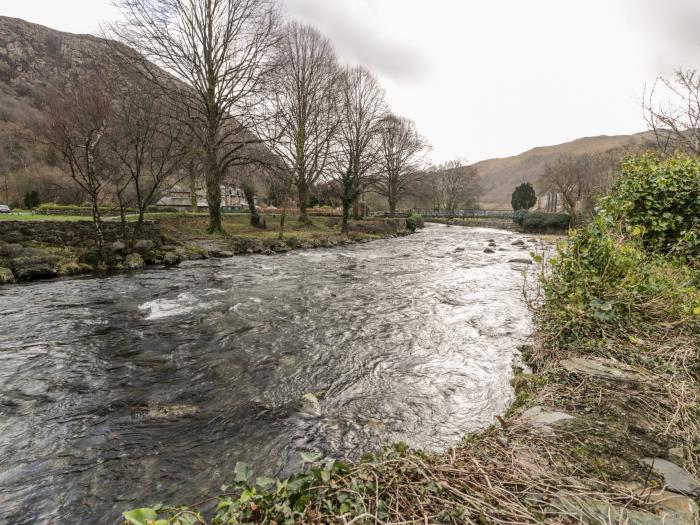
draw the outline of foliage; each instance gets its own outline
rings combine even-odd
[[[693,250],[698,249],[688,231],[696,231],[700,213],[700,204],[689,201],[700,198],[697,184],[700,165],[697,160],[680,155],[664,160],[648,154],[637,158],[630,158],[625,161],[622,174],[613,191],[603,202],[603,207],[586,228],[572,233],[567,242],[559,247],[558,255],[552,262],[551,271],[543,277],[544,304],[539,308],[538,314],[544,327],[559,335],[563,342],[613,334],[626,338],[633,333],[673,329],[677,332],[700,333],[700,276]]]
[[[527,210],[533,207],[537,202],[537,197],[534,189],[531,183],[523,183],[517,186],[512,195],[511,203],[514,210]]]
[[[309,513],[310,506],[320,506],[317,512],[332,516],[359,515],[365,511],[365,498],[374,497],[377,488],[375,479],[352,470],[348,463],[328,458],[316,453],[306,452],[301,454],[303,464],[309,465],[309,469],[283,480],[260,477],[254,478],[251,468],[243,463],[238,463],[233,471],[233,484],[221,486],[222,495],[218,496],[212,525],[249,523],[262,523],[293,524],[302,522]],[[189,525],[195,523],[206,523],[198,508],[156,506],[152,508],[137,509],[123,513],[127,523],[134,525]],[[381,459],[401,457],[408,449],[407,445],[399,444],[380,457],[366,456],[365,463],[376,463]],[[377,516],[381,519],[387,516],[386,504],[379,500],[377,504]]]
[[[41,202],[40,197],[38,191],[36,189],[26,192],[24,196],[23,201],[24,206],[28,209],[34,209],[38,207]]]
[[[687,257],[697,256],[700,252],[700,159],[679,153],[664,160],[651,152],[639,157],[626,158],[622,165],[622,175],[615,186],[614,191],[603,203],[603,213],[610,223],[623,222],[626,235],[633,234],[640,239],[644,247],[652,251]]]
[[[425,227],[425,222],[423,216],[419,214],[414,212],[406,219],[406,224],[407,228],[410,232],[415,233],[417,229],[421,229]]]
[[[541,233],[552,231],[565,231],[569,228],[570,218],[569,214],[555,213],[548,213],[540,211],[527,212],[517,220],[525,232],[534,233],[538,232]]]

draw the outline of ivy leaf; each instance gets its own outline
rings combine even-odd
[[[236,464],[234,471],[234,481],[237,483],[244,483],[248,481],[252,475],[252,471],[249,465],[245,463],[240,462]]]
[[[131,525],[149,525],[157,519],[157,514],[155,510],[151,508],[139,508],[127,512],[123,512],[123,515],[128,523]]]
[[[271,478],[265,477],[258,477],[256,480],[256,484],[261,487],[266,487],[270,486],[275,485],[276,480]]]

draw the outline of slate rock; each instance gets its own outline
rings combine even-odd
[[[640,374],[629,370],[624,369],[622,364],[612,360],[606,359],[596,360],[577,357],[561,361],[561,366],[566,370],[572,373],[587,375],[615,381],[628,382],[645,382],[646,378]]]
[[[667,489],[676,492],[695,497],[700,497],[700,483],[687,471],[681,467],[667,460],[659,458],[646,458],[641,461],[651,467],[654,472],[664,477],[664,481]]]

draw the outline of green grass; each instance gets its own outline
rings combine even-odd
[[[29,212],[20,212],[16,213],[15,212],[8,214],[0,214],[0,221],[75,221],[90,221],[93,219],[88,216],[52,215],[36,215]]]

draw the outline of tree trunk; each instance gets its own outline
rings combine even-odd
[[[191,159],[189,169],[189,175],[191,211],[195,215],[198,211],[198,201],[197,197],[196,176],[194,163]]]
[[[354,220],[359,220],[363,217],[361,217],[360,208],[360,192],[358,191],[356,196],[353,201],[352,206],[353,212],[353,216]]]
[[[349,234],[349,221],[350,213],[353,201],[347,198],[342,198],[342,219],[341,232],[344,236]]]
[[[100,261],[104,261],[104,237],[102,229],[101,221],[101,217],[97,200],[96,196],[93,196],[92,201],[92,213],[93,221],[95,228],[98,257]]]
[[[247,184],[243,186],[243,190],[249,210],[250,214],[250,225],[254,227],[259,228],[263,227],[260,215],[255,204],[255,196],[252,188]]]
[[[388,198],[390,210],[390,217],[395,219],[396,215],[396,203],[393,197]]]
[[[145,209],[143,207],[139,207],[139,213],[137,221],[133,228],[131,237],[130,242],[128,248],[130,252],[134,250],[133,249],[140,233],[144,222]]]
[[[208,230],[208,234],[219,233],[223,233],[221,214],[221,191],[217,175],[213,177],[209,174],[207,174],[207,197],[209,212],[210,222]]]
[[[307,181],[303,177],[299,177],[299,180],[297,185],[298,189],[299,222],[303,224],[311,224],[307,211],[309,190]]]

